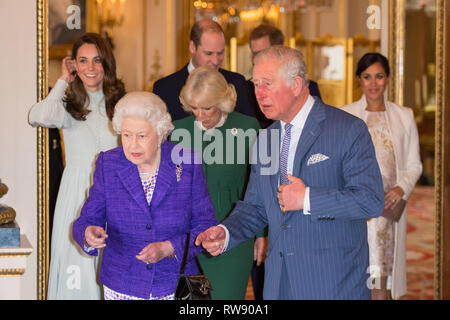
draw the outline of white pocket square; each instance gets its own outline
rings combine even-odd
[[[318,153],[317,154],[311,155],[312,156],[308,159],[307,166],[315,164],[326,160],[330,158],[324,154]]]

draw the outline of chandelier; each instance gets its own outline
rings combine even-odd
[[[405,9],[414,11],[424,9],[426,13],[430,13],[434,15],[437,10],[436,0],[410,0],[405,3]]]
[[[124,18],[123,11],[123,7],[126,1],[127,0],[96,0],[98,21],[100,31],[103,33],[112,34],[114,28],[119,26],[123,24]]]
[[[280,13],[305,12],[313,8],[321,11],[329,9],[333,6],[334,0],[247,0],[196,0],[192,2],[195,9],[196,20],[207,17],[224,24],[236,23],[240,21],[255,20],[265,18],[270,18]]]
[[[304,12],[310,9],[325,10],[331,8],[333,5],[333,0],[274,0],[270,1],[275,5],[279,5],[280,8],[280,12],[288,12],[299,11]]]

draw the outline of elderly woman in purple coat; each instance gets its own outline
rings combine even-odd
[[[165,140],[173,127],[170,116],[163,101],[154,94],[147,92],[133,92],[126,95],[117,103],[112,124],[115,131],[121,135],[122,146],[99,154],[94,175],[94,181],[80,215],[73,225],[73,237],[83,250],[91,255],[98,255],[99,249],[103,249],[100,277],[104,290],[105,299],[172,299],[179,274],[187,233],[190,233],[189,254],[185,274],[198,274],[195,258],[202,249],[192,243],[198,234],[217,223],[203,172],[201,161],[197,161],[195,153],[187,148],[171,152],[175,146]]]

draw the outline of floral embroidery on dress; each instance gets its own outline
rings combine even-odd
[[[387,192],[395,186],[396,182],[396,167],[394,150],[390,131],[387,123],[386,112],[370,112],[366,122],[369,129],[375,149],[377,161],[379,165],[382,176],[384,191]],[[368,237],[370,260],[370,266],[376,266],[379,271],[379,276],[383,277],[392,275],[394,255],[394,226],[393,222],[383,217],[368,220]]]

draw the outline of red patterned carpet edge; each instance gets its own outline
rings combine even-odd
[[[416,186],[408,200],[407,239],[407,260],[406,264],[407,278],[407,294],[401,300],[432,300],[434,297],[434,246],[435,200],[434,187],[424,186]]]

